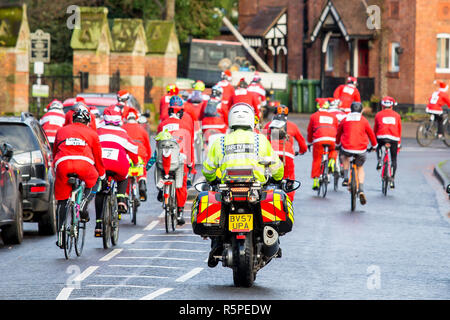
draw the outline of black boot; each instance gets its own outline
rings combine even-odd
[[[177,216],[177,224],[180,225],[180,226],[185,224],[185,221],[183,217],[184,209],[184,207],[178,207]]]
[[[163,191],[161,190],[158,191],[157,199],[159,202],[163,202]]]
[[[142,178],[139,182],[139,188],[140,200],[144,202],[145,201],[147,200],[147,194],[146,181],[143,179]]]
[[[95,193],[90,192],[92,191],[92,188],[88,189],[85,189],[84,192],[84,198],[80,205],[80,217],[82,222],[88,222],[90,219],[89,215],[88,208],[90,201],[94,198],[95,194]]]
[[[223,243],[221,238],[219,237],[212,237],[211,240],[211,250],[209,254],[208,263],[207,261],[208,267],[213,268],[217,266],[219,261],[218,259],[213,256],[221,255],[223,251]]]

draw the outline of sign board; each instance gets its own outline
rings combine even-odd
[[[32,84],[32,97],[39,97],[48,98],[49,94],[49,86],[47,85],[34,84],[33,86]]]
[[[41,61],[36,61],[34,64],[34,72],[35,74],[40,75],[44,74],[44,63]]]
[[[46,33],[39,29],[30,34],[30,39],[31,43],[30,50],[30,62],[35,62],[40,61],[46,63],[50,63],[50,46],[51,42],[49,33]]]

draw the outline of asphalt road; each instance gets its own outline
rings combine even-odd
[[[432,148],[421,148],[411,139],[407,139],[399,156],[399,166],[395,190],[390,190],[387,197],[382,195],[379,173],[375,169],[375,154],[371,153],[366,164],[366,180],[365,187],[368,203],[364,206],[359,205],[354,213],[350,213],[350,198],[348,190],[330,191],[325,199],[316,197],[310,177],[311,153],[296,158],[296,175],[303,183],[295,198],[295,224],[292,232],[280,238],[284,257],[273,261],[259,271],[253,288],[237,288],[233,286],[232,271],[219,265],[211,270],[206,263],[210,243],[193,234],[189,223],[170,234],[165,233],[161,204],[157,202],[152,169],[149,173],[149,200],[140,207],[136,226],[132,225],[128,216],[124,216],[121,222],[119,244],[114,248],[103,250],[101,239],[94,238],[94,209],[91,205],[91,219],[82,256],[65,260],[63,251],[55,246],[56,237],[39,237],[36,224],[25,224],[25,237],[22,245],[6,246],[0,242],[0,299],[54,300],[131,299],[261,300],[334,299],[450,299],[450,258],[448,251],[450,244],[450,204],[447,196],[432,173],[434,164],[449,158],[450,150],[437,144]],[[185,214],[189,222],[190,211]]]

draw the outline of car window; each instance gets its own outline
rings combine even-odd
[[[33,123],[33,128],[38,138],[40,143],[41,143],[42,147],[47,147],[49,150],[48,144],[49,146],[48,141],[42,129],[39,124],[35,123]]]
[[[8,143],[13,146],[14,153],[17,154],[25,152],[30,152],[39,149],[39,144],[30,127],[24,124],[20,124],[18,123],[14,124],[8,123],[0,123],[0,145],[3,145],[3,143]]]

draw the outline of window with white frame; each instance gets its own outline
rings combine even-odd
[[[327,52],[326,53],[325,66],[325,70],[328,71],[333,71],[334,69],[334,65],[335,47],[336,47],[335,42],[331,39],[328,44]]]
[[[398,42],[394,42],[391,44],[390,71],[393,72],[399,72],[400,70],[399,61],[399,57],[398,48],[400,48],[400,44]]]
[[[437,37],[437,55],[436,72],[441,73],[450,73],[450,34],[438,34]]]

